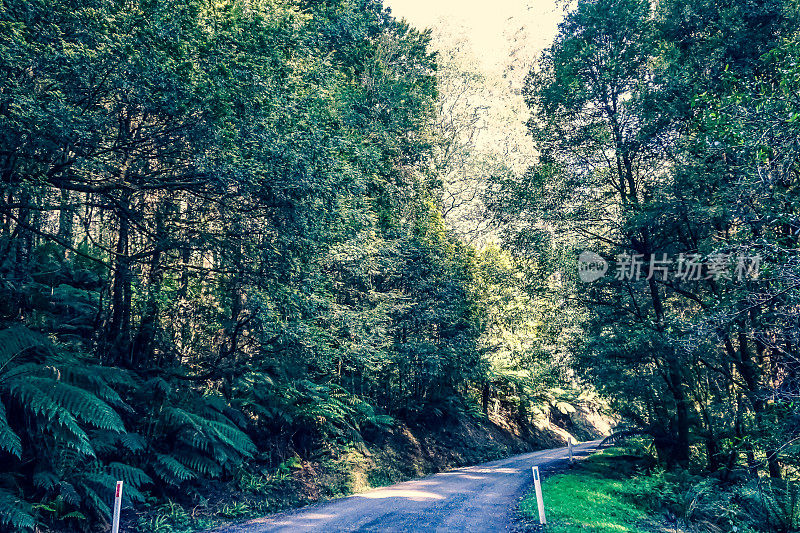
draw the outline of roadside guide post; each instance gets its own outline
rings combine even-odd
[[[119,533],[119,526],[121,506],[123,481],[117,481],[116,486],[114,504],[113,514],[112,529],[112,533]]]
[[[545,525],[546,523],[544,505],[542,493],[540,477],[539,470],[537,466],[533,466],[532,469],[536,495],[538,508],[539,520],[540,524]]]
[[[571,465],[573,462],[573,449],[572,436],[568,437],[568,441],[569,461]]]

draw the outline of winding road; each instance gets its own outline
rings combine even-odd
[[[516,504],[532,483],[531,466],[538,466],[545,472],[561,465],[568,460],[568,449],[564,447],[519,455],[475,466],[460,468],[291,511],[255,519],[236,525],[215,529],[213,533],[318,532],[421,532],[425,531],[446,532],[493,532],[514,530]],[[600,441],[593,441],[573,446],[576,459],[588,456],[596,449]]]

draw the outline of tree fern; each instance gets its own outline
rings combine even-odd
[[[52,470],[45,470],[43,471],[37,471],[33,476],[33,482],[35,487],[47,491],[51,491],[58,487],[60,480],[58,476]]]
[[[87,435],[81,427],[73,414],[59,405],[53,398],[39,387],[34,377],[30,376],[26,379],[16,379],[5,385],[2,392],[6,393],[18,408],[28,413],[34,423],[40,430],[50,429],[52,433],[64,439],[71,447],[88,455],[94,454]]]
[[[249,437],[224,413],[230,409],[226,402],[217,396],[202,396],[193,391],[168,387],[171,403],[160,410],[156,428],[160,433],[174,435],[176,440],[170,448],[161,448],[157,443],[162,440],[154,435],[151,441],[158,449],[151,467],[155,476],[172,485],[177,485],[187,480],[202,477],[217,477],[227,468],[232,469],[246,457],[252,457],[256,450],[255,446]]]
[[[127,432],[121,433],[115,431],[103,430],[98,429],[89,432],[90,439],[93,447],[98,454],[112,454],[121,450],[131,454],[135,454],[145,449],[147,444],[145,439],[140,434]]]
[[[102,516],[106,517],[110,515],[111,510],[107,502],[108,498],[100,496],[95,490],[95,489],[85,483],[81,483],[80,487],[82,495],[81,500],[82,504],[87,508],[91,509],[98,516]],[[107,491],[107,485],[105,488]]]
[[[0,450],[4,450],[21,459],[22,450],[21,439],[13,430],[8,423],[5,407],[0,400]]]
[[[156,454],[152,463],[152,467],[155,471],[159,478],[168,483],[174,485],[180,484],[182,482],[196,477],[196,473],[172,456],[165,454]]]
[[[108,511],[107,496],[118,478],[128,483],[127,498],[144,499],[138,488],[151,480],[139,467],[112,460],[105,464],[100,455],[134,454],[145,447],[141,437],[127,434],[121,416],[111,404],[127,411],[131,410],[112,387],[112,383],[130,386],[135,383],[125,371],[100,367],[53,345],[47,337],[20,327],[9,330],[0,330],[0,453],[21,462],[2,461],[11,469],[23,461],[35,461],[36,469],[29,481],[15,475],[16,493],[0,492],[0,523],[18,529],[34,527],[38,512],[50,512],[47,504],[32,504],[25,499],[35,494],[45,502],[60,498],[64,505],[73,507],[58,511],[61,518],[92,516],[105,516]],[[15,416],[10,418],[7,412],[13,412]]]
[[[196,450],[186,449],[175,451],[172,456],[194,472],[194,477],[216,478],[221,474],[223,469],[222,465],[227,457],[224,453],[215,456],[199,453]]]
[[[107,404],[91,392],[63,382],[57,379],[39,378],[34,377],[30,380],[50,396],[54,402],[69,413],[76,420],[80,420],[97,428],[120,432],[124,431],[124,425],[118,414]]]
[[[229,422],[225,422],[213,420],[207,420],[205,423],[205,429],[222,444],[231,450],[243,456],[250,457],[255,453],[256,447],[247,435]]]
[[[140,468],[118,462],[113,462],[108,465],[108,469],[114,479],[123,481],[128,485],[138,487],[152,482],[151,478]]]
[[[13,530],[33,529],[36,525],[36,521],[32,514],[31,505],[7,490],[0,489],[0,526],[11,528]]]
[[[8,329],[0,330],[0,373],[7,363],[12,359],[26,350],[36,347],[42,346],[44,347],[49,346],[49,340],[44,336],[19,325]]]

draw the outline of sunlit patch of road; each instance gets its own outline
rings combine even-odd
[[[424,532],[505,531],[513,526],[516,505],[531,483],[531,467],[551,465],[568,459],[567,447],[525,454],[476,466],[460,468],[419,479],[377,489],[305,508],[251,520],[238,525],[219,528],[214,533],[318,532],[325,533],[352,531]],[[589,455],[600,442],[596,441],[574,446],[575,456],[579,458]]]

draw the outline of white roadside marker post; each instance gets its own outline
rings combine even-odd
[[[571,465],[573,462],[573,447],[572,438],[571,435],[568,439],[569,461]]]
[[[538,508],[539,520],[540,524],[545,525],[546,523],[544,505],[540,479],[539,470],[537,466],[533,466],[532,468],[536,495]]]
[[[123,481],[117,481],[116,486],[114,505],[112,527],[112,533],[119,533],[119,528],[120,514],[121,510],[122,494]]]

